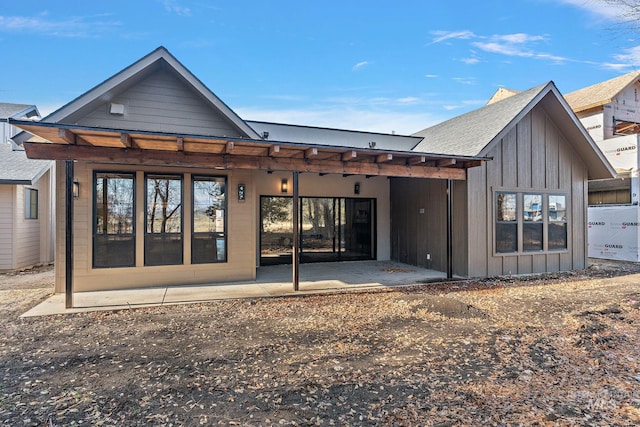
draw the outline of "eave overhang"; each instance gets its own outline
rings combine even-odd
[[[291,171],[336,174],[427,178],[465,180],[467,168],[479,166],[490,158],[485,157],[457,156],[388,150],[362,149],[347,147],[242,138],[231,138],[202,135],[193,135],[92,127],[55,123],[10,120],[11,124],[42,139],[23,143],[28,157],[36,159],[69,160],[136,165],[176,166],[189,168],[246,169],[272,171]]]

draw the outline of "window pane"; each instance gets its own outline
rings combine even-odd
[[[496,224],[496,253],[506,253],[517,252],[517,223],[507,223],[504,222]]]
[[[566,221],[566,195],[549,195],[549,221]]]
[[[226,215],[226,177],[193,176],[193,223],[192,246],[192,264],[226,262],[226,237],[225,233]]]
[[[34,189],[25,189],[25,219],[38,219],[38,191]]]
[[[147,233],[181,233],[182,229],[182,192],[181,177],[175,176],[147,175],[147,199],[146,203],[147,207]]]
[[[543,241],[542,237],[543,233],[543,226],[542,222],[525,222],[523,225],[523,251],[543,251]]]
[[[497,221],[503,222],[504,221],[516,221],[516,194],[512,193],[499,193],[497,196]]]
[[[94,185],[95,202],[94,209],[95,215],[94,222],[95,226],[93,240],[93,268],[127,267],[135,265],[134,207],[134,175],[130,173],[96,173]]]
[[[549,250],[560,250],[567,249],[567,226],[566,222],[550,222],[548,232],[548,240],[549,238],[548,247]]]
[[[542,222],[542,195],[525,194],[523,197],[523,203],[524,207],[523,212],[523,220],[526,222]]]
[[[225,178],[194,177],[193,186],[193,232],[214,232],[223,233],[225,230]]]
[[[134,200],[134,180],[132,174],[118,174],[96,173],[96,197],[95,201],[96,221],[96,234],[132,234],[133,230],[134,216],[133,212]]]
[[[496,232],[495,241],[497,253],[508,253],[517,252],[518,248],[517,231],[517,219],[516,215],[517,209],[517,195],[514,193],[498,193],[496,199]]]
[[[183,240],[181,234],[173,233],[169,233],[163,234],[157,233],[155,234],[147,234],[145,237],[145,265],[149,266],[168,265],[175,265],[183,263]]]

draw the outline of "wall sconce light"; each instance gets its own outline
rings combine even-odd
[[[77,179],[74,179],[73,182],[72,186],[72,190],[73,198],[77,198],[79,197],[80,185]]]
[[[288,191],[288,180],[286,179],[282,179],[281,182],[281,192],[283,193],[287,193]]]
[[[246,185],[244,184],[238,184],[237,197],[239,202],[240,201],[245,201],[246,197]]]
[[[358,195],[359,193],[360,195],[360,182],[359,184],[358,182],[354,184],[354,194]]]

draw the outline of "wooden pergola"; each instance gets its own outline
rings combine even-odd
[[[35,136],[23,143],[27,156],[34,159],[66,160],[66,237],[67,241],[66,278],[67,308],[72,306],[72,274],[73,256],[72,233],[73,211],[72,195],[73,177],[73,161],[79,161],[135,165],[173,166],[187,168],[238,169],[272,171],[290,171],[293,175],[293,278],[294,290],[298,290],[299,279],[298,206],[298,173],[309,173],[447,179],[448,276],[451,277],[451,180],[466,180],[466,169],[479,166],[490,158],[422,153],[417,152],[275,141],[264,139],[238,138],[90,127],[70,124],[9,120],[11,124]]]

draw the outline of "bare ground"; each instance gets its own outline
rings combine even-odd
[[[416,286],[384,291],[237,301],[20,319],[19,315],[51,293],[53,277],[50,267],[0,277],[0,417],[0,424],[13,426],[128,425],[392,425],[456,426],[461,425],[626,426],[640,423],[640,264],[611,262],[578,272],[512,279],[500,278],[471,282]]]

